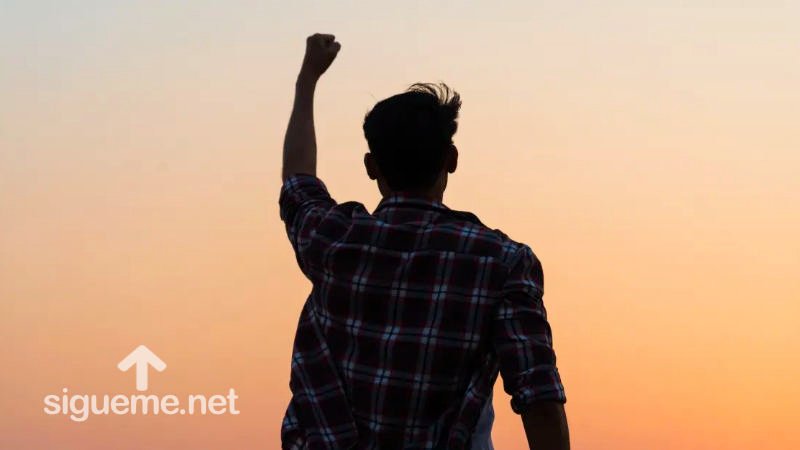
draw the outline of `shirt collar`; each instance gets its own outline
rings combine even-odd
[[[427,199],[427,198],[400,193],[396,193],[385,197],[381,200],[375,210],[375,214],[383,210],[393,208],[414,208],[437,211],[449,211],[450,209],[441,202],[436,200]]]

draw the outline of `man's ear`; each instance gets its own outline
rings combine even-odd
[[[377,165],[372,156],[368,151],[364,156],[364,163],[367,173],[368,177],[372,180],[376,180],[379,175],[379,171]]]
[[[449,149],[448,154],[446,160],[446,169],[448,173],[454,173],[457,168],[458,162],[458,151],[455,145],[451,145]]]

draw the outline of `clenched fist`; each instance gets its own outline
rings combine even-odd
[[[306,43],[306,51],[301,70],[301,76],[306,76],[316,80],[325,72],[332,63],[341,48],[341,44],[335,41],[334,35],[317,33],[308,37]]]

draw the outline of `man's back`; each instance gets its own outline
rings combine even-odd
[[[512,396],[512,407],[519,413],[534,401],[546,400],[566,401],[555,363],[550,330],[542,300],[542,268],[529,248],[511,240],[501,232],[487,228],[472,214],[450,210],[439,202],[400,195],[386,196],[372,215],[360,203],[335,204],[317,177],[300,175],[288,178],[281,192],[281,212],[300,265],[314,285],[298,325],[293,356],[291,387],[294,395],[283,424],[284,447],[313,448],[350,448],[467,448],[482,410],[489,398],[499,369],[503,371],[506,389]]]

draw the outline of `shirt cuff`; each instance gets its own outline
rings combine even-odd
[[[327,188],[322,180],[314,175],[299,173],[291,175],[284,180],[281,189],[281,196],[283,196],[284,192],[290,191],[301,191],[305,188],[320,188],[327,193]]]
[[[304,207],[319,202],[333,202],[324,183],[320,179],[313,175],[303,174],[293,174],[286,179],[282,185],[279,198],[280,214],[281,218],[285,221],[291,221],[299,210]]]
[[[554,401],[562,403],[566,403],[566,397],[564,387],[561,381],[557,368],[551,366],[532,369],[520,375],[518,380],[519,386],[512,396],[511,403],[512,410],[517,414],[521,414],[527,410],[532,404],[541,401]]]

